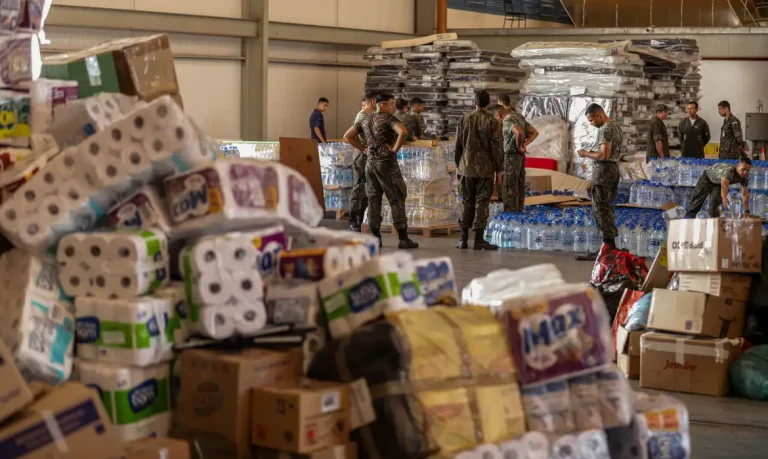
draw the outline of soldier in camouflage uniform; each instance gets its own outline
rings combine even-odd
[[[407,138],[407,128],[394,116],[395,108],[394,96],[390,94],[379,94],[376,99],[377,111],[369,115],[353,126],[345,133],[344,139],[357,149],[363,151],[365,147],[356,138],[363,132],[367,142],[368,156],[366,167],[366,189],[369,205],[369,226],[372,234],[379,238],[381,246],[381,225],[382,221],[381,210],[382,198],[385,194],[391,207],[393,223],[399,235],[398,249],[418,249],[418,244],[408,238],[407,219],[405,208],[405,201],[407,197],[407,189],[397,159],[397,153]]]
[[[403,99],[397,99],[395,103],[396,111],[394,115],[406,128],[408,131],[407,141],[411,142],[419,139],[413,135],[418,129],[417,122],[408,112],[408,102]]]
[[[662,103],[656,106],[656,114],[652,119],[649,131],[647,149],[647,154],[646,159],[649,160],[657,158],[667,158],[670,156],[668,131],[664,122],[668,117],[668,107]]]
[[[718,109],[720,116],[724,117],[724,121],[721,130],[720,148],[719,159],[737,159],[745,154],[743,134],[742,128],[739,120],[731,112],[731,108],[729,102],[725,101],[721,101],[718,105]]]
[[[592,207],[595,223],[601,234],[604,242],[603,251],[615,249],[615,238],[618,234],[616,226],[613,205],[618,189],[620,178],[618,163],[621,157],[622,131],[615,121],[609,118],[601,106],[597,104],[591,104],[586,111],[586,115],[590,123],[599,129],[598,134],[599,151],[589,151],[582,149],[578,151],[578,155],[583,158],[591,158],[594,162],[593,177],[590,189],[592,200]],[[595,261],[597,254],[587,254],[587,256],[578,256],[578,260]]]
[[[728,195],[730,185],[734,183],[740,184],[742,188],[742,199],[746,215],[750,213],[749,202],[748,175],[753,163],[748,157],[741,157],[737,165],[721,163],[711,166],[705,170],[696,186],[686,218],[695,218],[703,206],[708,196],[710,198],[709,213],[710,218],[718,218],[720,214],[719,209],[721,205],[727,208],[729,204]]]
[[[455,158],[461,178],[459,191],[462,198],[462,215],[459,223],[461,227],[461,237],[457,247],[461,249],[467,249],[470,226],[475,229],[474,250],[497,250],[498,246],[489,243],[484,240],[484,234],[489,214],[489,206],[494,186],[494,179],[500,184],[503,165],[502,137],[499,122],[487,110],[491,98],[486,90],[476,91],[475,100],[476,110],[463,117],[457,128]]]
[[[361,232],[366,210],[368,205],[368,201],[365,188],[365,172],[367,161],[367,142],[364,133],[360,133],[357,139],[364,149],[355,151],[353,158],[354,183],[350,198],[350,206],[349,227],[351,231]],[[354,122],[355,124],[359,123],[372,113],[376,111],[376,93],[371,91],[367,91],[364,97],[365,107],[357,115]]]
[[[522,115],[513,109],[502,108],[499,113],[503,116],[502,129],[505,155],[504,176],[502,191],[502,199],[505,212],[522,212],[524,208],[525,190],[525,155],[527,151],[527,146],[537,138],[538,132]]]
[[[426,126],[424,118],[422,114],[424,108],[422,99],[417,97],[412,99],[410,103],[411,110],[409,115],[415,120],[415,129],[413,133],[414,136],[420,139],[430,139],[433,137],[426,132]]]

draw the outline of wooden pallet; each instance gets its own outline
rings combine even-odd
[[[341,220],[346,219],[349,217],[349,210],[347,209],[340,209],[338,210],[327,210],[325,214],[325,218],[332,218],[337,220]]]
[[[425,227],[408,227],[408,234],[414,234],[429,238],[440,236],[451,236],[452,233],[459,230],[458,224],[454,223],[445,223],[447,224],[442,224]],[[386,232],[390,232],[394,235],[397,235],[397,231],[394,227],[387,225],[382,225],[382,233]],[[370,231],[368,225],[366,224],[362,226],[364,232],[369,233]]]

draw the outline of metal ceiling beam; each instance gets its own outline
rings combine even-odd
[[[374,46],[379,46],[383,41],[413,38],[413,34],[352,29],[274,22],[269,23],[269,40],[295,41],[300,42],[345,45]]]
[[[263,19],[268,18],[268,1],[262,0],[242,0],[242,15],[254,21],[259,26],[255,37],[242,40],[242,47],[245,60],[241,69],[241,138],[247,140],[262,140],[266,138],[267,132],[268,74],[268,48],[269,22]]]
[[[54,4],[51,9],[46,20],[46,25],[69,27],[90,28],[108,28],[112,29],[164,33],[175,33],[227,37],[249,38],[256,37],[258,28],[256,21],[248,19],[240,19],[152,12],[103,8],[80,7]]]

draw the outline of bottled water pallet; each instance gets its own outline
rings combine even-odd
[[[424,226],[408,226],[408,234],[414,234],[421,235],[424,237],[430,238],[440,236],[450,236],[459,230],[458,224],[454,222],[455,223],[445,222],[447,223]],[[386,232],[390,232],[395,235],[397,235],[397,231],[392,225],[382,225],[382,233]],[[368,225],[366,223],[363,228],[365,232],[370,232]]]
[[[348,209],[326,209],[325,216],[326,219],[332,219],[341,220],[349,218],[349,213]]]

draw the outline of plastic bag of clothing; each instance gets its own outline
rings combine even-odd
[[[559,116],[553,115],[545,115],[533,119],[528,122],[539,132],[539,136],[527,147],[527,155],[531,157],[554,159],[558,165],[558,171],[562,173],[567,173],[568,162],[569,158],[569,134],[567,122]]]
[[[594,265],[590,283],[603,297],[609,312],[612,322],[615,317],[620,301],[625,289],[638,290],[643,283],[648,273],[644,258],[637,257],[628,252],[615,249],[608,251],[604,250],[605,245],[601,250]]]
[[[652,300],[652,293],[647,293],[631,307],[627,320],[624,326],[628,331],[641,331],[646,329]]]
[[[459,308],[438,307],[420,311],[405,311],[389,314],[385,320],[358,328],[348,339],[331,342],[317,354],[310,365],[308,376],[315,379],[348,382],[363,378],[368,384],[377,420],[352,432],[352,440],[360,445],[361,459],[424,458],[438,453],[447,457],[459,451],[473,449],[483,443],[498,443],[525,433],[525,421],[514,366],[501,325],[487,308],[466,306]]]
[[[751,286],[750,297],[748,303],[754,306],[762,308],[768,308],[768,237],[764,237],[763,240],[762,265],[762,271],[759,276],[755,276]]]
[[[735,362],[730,366],[730,377],[732,385],[738,393],[748,398],[756,400],[768,400],[768,345],[760,345],[749,349]]]

